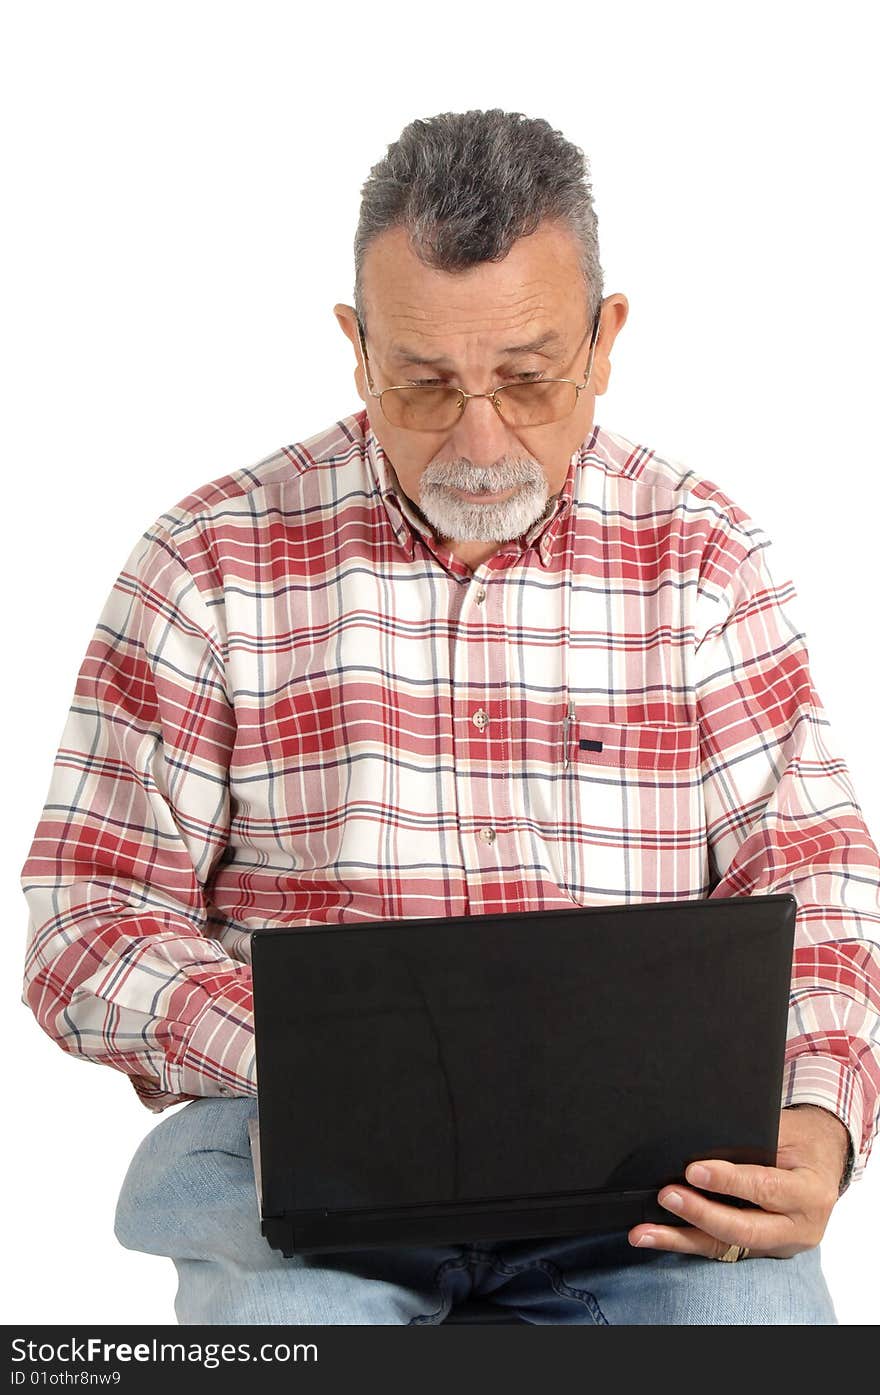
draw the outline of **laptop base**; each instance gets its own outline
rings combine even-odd
[[[478,1208],[433,1208],[428,1212],[377,1211],[368,1215],[319,1212],[294,1218],[264,1217],[261,1223],[263,1237],[287,1258],[303,1254],[396,1246],[471,1243],[476,1239],[491,1241],[625,1231],[642,1222],[670,1225],[686,1224],[657,1203],[656,1190],[623,1192],[616,1196],[604,1193],[593,1198],[556,1198],[545,1206],[482,1203]]]

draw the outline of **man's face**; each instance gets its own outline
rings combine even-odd
[[[576,244],[569,230],[546,221],[533,235],[516,241],[505,259],[452,274],[425,266],[412,251],[405,230],[398,227],[380,234],[367,250],[363,270],[367,349],[374,389],[429,380],[453,384],[475,393],[538,375],[585,380],[592,327]],[[390,424],[366,385],[353,308],[336,305],[336,317],[358,353],[355,380],[374,431],[407,497],[416,503],[440,537],[455,543],[497,543],[521,536],[542,514],[550,497],[561,489],[572,454],[592,428],[596,395],[605,392],[610,372],[609,350],[628,313],[625,297],[617,295],[605,299],[590,381],[569,417],[543,426],[513,429],[500,417],[489,398],[469,402],[454,427],[436,432],[416,432]],[[528,350],[517,347],[547,341]]]

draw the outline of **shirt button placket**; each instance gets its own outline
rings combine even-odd
[[[484,731],[491,717],[481,706],[471,718],[475,727],[480,727],[480,731]],[[487,827],[478,831],[478,835],[484,843],[493,844],[496,836],[495,830]],[[485,586],[479,586],[474,594],[474,604],[483,605],[485,598]]]

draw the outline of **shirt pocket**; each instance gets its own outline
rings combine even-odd
[[[574,719],[570,732],[569,761],[562,780],[561,830],[568,853],[566,868],[568,894],[579,903],[687,899],[705,895],[708,889],[708,859],[700,764],[699,727],[695,724],[596,723]]]

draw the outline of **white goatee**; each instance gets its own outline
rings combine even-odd
[[[540,465],[529,457],[505,457],[491,466],[478,467],[464,457],[448,462],[433,462],[427,466],[420,479],[419,505],[424,516],[440,536],[455,541],[507,541],[521,536],[539,519],[546,509],[549,493],[548,481]],[[510,499],[485,503],[462,499],[452,491],[456,488],[472,493],[493,493],[516,488]]]

